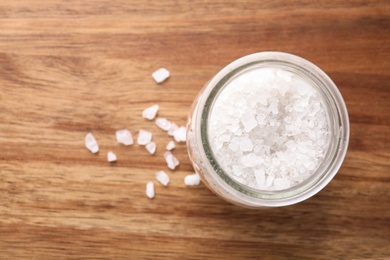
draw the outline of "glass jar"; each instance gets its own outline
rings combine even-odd
[[[202,89],[192,105],[187,124],[187,147],[190,159],[196,172],[200,175],[203,182],[211,191],[227,201],[240,206],[251,208],[276,207],[294,204],[302,201],[316,194],[330,182],[341,166],[346,154],[349,138],[349,124],[348,115],[344,100],[336,86],[328,76],[314,64],[297,56],[280,52],[260,52],[243,57],[228,65],[213,77]],[[323,161],[312,175],[300,183],[287,189],[274,191],[258,190],[240,183],[226,173],[219,164],[212,151],[209,141],[209,124],[210,116],[213,106],[219,95],[229,83],[244,73],[259,68],[272,68],[285,70],[307,80],[320,94],[327,114],[329,141],[329,145]]]

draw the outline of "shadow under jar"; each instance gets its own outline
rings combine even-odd
[[[206,84],[193,103],[187,122],[187,149],[194,168],[208,188],[223,199],[234,204],[250,208],[276,207],[294,204],[309,198],[325,187],[337,173],[345,157],[349,139],[349,126],[348,115],[344,100],[336,86],[328,76],[318,67],[306,60],[297,56],[280,52],[261,52],[242,57],[225,67]]]

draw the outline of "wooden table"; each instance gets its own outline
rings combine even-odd
[[[0,8],[0,259],[187,259],[390,259],[390,1],[135,1],[121,0],[71,1],[49,0],[1,0]],[[306,201],[293,206],[259,211],[244,209],[227,203],[214,195],[203,185],[192,188],[186,187],[183,182],[185,176],[193,172],[184,144],[178,144],[174,152],[181,164],[176,171],[168,171],[162,156],[165,145],[171,139],[153,123],[140,117],[143,109],[154,104],[160,104],[159,115],[184,126],[190,105],[203,84],[223,67],[241,56],[266,50],[277,50],[295,54],[314,62],[333,79],[344,97],[349,111],[351,126],[350,146],[344,164],[335,178],[323,191]],[[128,128],[135,137],[139,129],[151,130],[159,148],[154,156],[149,155],[144,148],[137,145],[126,147],[115,142],[115,130]],[[172,180],[167,188],[156,183],[156,198],[150,201],[145,195],[145,185],[159,169],[167,171]],[[158,86],[149,75],[160,66],[171,70],[171,79]],[[96,156],[84,148],[84,136],[91,131],[99,141],[100,151]],[[110,165],[105,156],[110,149],[118,155],[118,162]]]

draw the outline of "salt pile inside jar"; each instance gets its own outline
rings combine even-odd
[[[277,68],[258,68],[247,72],[235,78],[222,90],[211,109],[209,131],[209,141],[216,160],[222,169],[232,178],[238,182],[255,189],[264,190],[283,190],[297,185],[312,175],[324,159],[329,144],[328,123],[327,112],[320,94],[308,81],[296,74]]]

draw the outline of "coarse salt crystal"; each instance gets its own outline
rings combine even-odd
[[[279,113],[278,106],[279,105],[275,102],[274,102],[270,104],[269,110],[275,115]]]
[[[181,126],[181,127],[177,129],[174,133],[174,137],[175,141],[180,142],[185,142],[186,140],[186,128],[183,126]]]
[[[148,152],[153,155],[156,151],[156,143],[154,142],[150,142],[146,144],[145,147]]]
[[[228,130],[234,133],[238,130],[240,126],[239,125],[238,123],[235,123],[231,124],[229,127],[228,125]]]
[[[168,151],[163,154],[165,155],[163,155],[169,169],[173,170],[179,165],[179,161],[177,159],[171,152]]]
[[[153,182],[148,182],[146,185],[146,195],[149,199],[153,199],[155,195],[154,188],[154,186]]]
[[[156,105],[154,105],[145,109],[142,113],[143,118],[150,120],[153,120],[155,117],[159,109],[159,107],[156,103]]]
[[[110,150],[107,154],[107,158],[108,162],[113,162],[117,160],[117,158],[116,154],[111,151]]]
[[[228,146],[229,149],[233,151],[237,151],[239,149],[239,145],[235,143],[230,142]]]
[[[266,117],[266,114],[258,114],[256,117],[256,119],[258,123],[258,124],[263,125],[264,125]]]
[[[310,161],[306,161],[304,164],[305,167],[309,170],[313,170],[315,167],[314,163]]]
[[[275,189],[279,190],[286,189],[290,187],[290,180],[282,178],[276,178],[274,181],[274,183]]]
[[[170,129],[168,131],[168,135],[170,136],[174,136],[175,131],[179,128],[175,123],[171,123]]]
[[[264,170],[260,169],[261,170],[255,170],[255,177],[257,185],[259,189],[265,189],[265,174]]]
[[[274,158],[272,159],[272,163],[275,167],[276,166],[280,165],[280,160],[278,158]]]
[[[266,179],[266,187],[270,187],[274,184],[273,183],[275,177],[273,175],[269,175]]]
[[[174,149],[175,148],[175,144],[174,141],[169,141],[169,142],[166,147],[167,151],[168,149],[169,151]]]
[[[170,77],[170,72],[165,68],[161,68],[152,73],[153,80],[154,79],[157,83],[161,83]]]
[[[229,135],[221,135],[219,138],[220,141],[223,142],[229,142],[231,138]]]
[[[97,142],[93,135],[90,133],[88,133],[85,138],[85,145],[88,150],[93,153],[97,153],[99,151],[99,147]]]
[[[266,106],[268,104],[267,97],[265,96],[259,96],[259,99],[258,100],[261,105]]]
[[[150,142],[151,142],[152,138],[152,133],[144,130],[140,130],[138,134],[137,144],[138,143],[140,145],[145,145]]]
[[[241,151],[245,152],[252,151],[253,147],[252,141],[248,138],[244,137],[246,138],[242,138],[239,144],[240,148]]]
[[[184,183],[188,186],[195,186],[200,184],[200,175],[199,177],[198,173],[194,173],[194,174],[187,175],[184,180]]]
[[[241,176],[243,173],[243,168],[240,166],[234,165],[232,168],[233,173],[237,176]]]
[[[253,150],[256,154],[257,153],[261,151],[262,147],[262,145],[258,144],[260,145],[256,145]]]
[[[245,132],[249,132],[254,129],[257,125],[257,121],[255,117],[251,115],[247,116],[245,116],[241,121],[244,126],[245,130]]]
[[[291,82],[292,78],[292,74],[284,71],[279,70],[275,72],[277,73],[275,74],[279,77],[280,77],[289,82]]]
[[[253,167],[262,163],[263,161],[263,159],[262,158],[257,156],[253,153],[249,153],[251,154],[245,155],[242,157],[242,161],[243,165],[244,165],[248,167]]]
[[[169,128],[170,130],[172,124],[165,118],[157,118],[155,122],[157,126],[161,129],[165,131],[169,131]]]
[[[122,129],[124,130],[120,130],[116,131],[116,138],[117,142],[123,144],[127,146],[132,145],[134,143],[133,138],[131,134],[127,129]]]
[[[304,84],[300,84],[296,86],[297,90],[300,95],[303,95],[307,93],[312,87],[310,85]]]
[[[157,181],[159,181],[163,186],[167,186],[169,184],[170,180],[170,179],[167,173],[163,171],[160,171],[156,172],[156,177]]]

